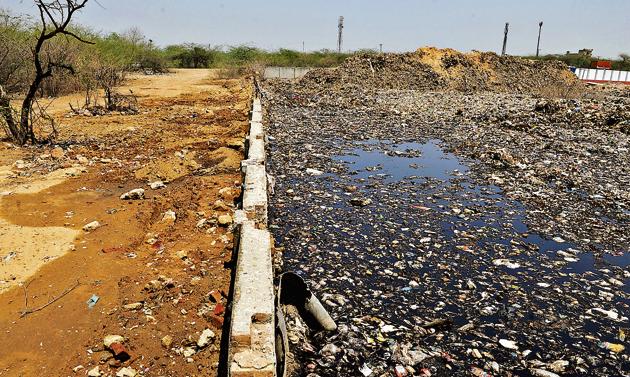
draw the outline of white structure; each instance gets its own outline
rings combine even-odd
[[[240,224],[240,239],[237,254],[230,327],[228,377],[276,377],[275,330],[275,291],[273,283],[272,240],[270,232],[266,229],[267,219],[267,177],[265,165],[265,142],[262,111],[260,99],[256,98],[253,102],[248,143],[248,159],[241,162],[244,179],[243,208],[235,213],[236,222]]]
[[[313,68],[306,67],[274,67],[266,67],[262,76],[266,79],[276,78],[285,79],[297,79],[302,77]]]
[[[617,83],[630,84],[630,72],[628,71],[601,69],[576,68],[574,72],[578,78],[584,81],[596,83],[606,83],[610,82]]]

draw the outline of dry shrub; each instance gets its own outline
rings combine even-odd
[[[253,76],[262,75],[265,69],[265,63],[258,61],[254,61],[241,65],[233,65],[221,68],[215,69],[210,70],[215,73],[215,77],[219,79],[232,79],[241,78],[245,76]]]
[[[223,79],[231,79],[241,77],[243,73],[243,68],[241,67],[237,67],[233,67],[221,68],[216,70],[216,78]]]

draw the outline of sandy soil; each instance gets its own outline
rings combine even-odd
[[[50,109],[61,125],[58,141],[64,156],[51,146],[16,148],[6,143],[0,144],[0,327],[4,333],[0,341],[0,376],[81,376],[98,365],[103,376],[112,375],[127,366],[147,376],[217,375],[225,296],[229,289],[233,236],[231,226],[216,223],[219,215],[230,214],[241,191],[239,170],[251,94],[248,81],[212,79],[206,70],[179,70],[169,75],[132,77],[122,92],[130,89],[140,98],[140,115],[68,116],[68,103],[79,96],[56,99]],[[130,359],[116,359],[103,345],[103,337],[110,334],[123,335]],[[203,329],[211,329],[217,336],[206,348],[195,345]],[[144,200],[120,200],[120,195],[134,188],[146,189]],[[97,220],[102,226],[86,233],[83,226]],[[147,185],[157,180],[164,181],[166,188],[154,190]],[[21,317],[22,311],[37,309],[64,295],[42,309]],[[87,302],[94,294],[100,298],[92,309]],[[177,220],[163,218],[166,211],[174,211]],[[167,347],[162,340],[166,335],[173,339]]]

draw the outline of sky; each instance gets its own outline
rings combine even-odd
[[[80,23],[101,32],[120,32],[133,27],[139,28],[149,39],[162,46],[187,42],[216,45],[233,45],[248,44],[267,49],[289,48],[301,51],[304,43],[305,50],[336,49],[338,16],[345,16],[343,51],[365,48],[377,49],[382,42],[384,51],[393,52],[410,51],[423,46],[449,47],[462,51],[478,50],[500,52],[505,22],[510,22],[507,54],[522,55],[535,53],[539,22],[544,21],[541,40],[541,54],[576,51],[582,48],[593,48],[595,56],[614,57],[623,52],[630,53],[630,0],[517,0],[309,0],[256,0],[89,0],[86,9],[75,19]],[[32,0],[0,0],[0,7],[19,13],[35,14]]]

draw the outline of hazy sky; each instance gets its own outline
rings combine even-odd
[[[223,1],[201,0],[97,0],[90,0],[86,9],[77,17],[78,21],[100,31],[121,31],[134,26],[139,28],[159,45],[189,42],[218,45],[250,44],[269,49],[284,47],[301,50],[303,41],[307,50],[336,49],[337,20],[340,15],[345,16],[344,49],[377,48],[381,42],[385,51],[404,51],[427,45],[454,48],[465,52],[474,49],[500,51],[505,21],[511,23],[507,52],[513,54],[530,54],[535,52],[538,22],[544,21],[541,48],[541,53],[561,53],[582,48],[593,48],[595,55],[613,57],[622,52],[630,52],[630,0],[449,0],[346,0],[277,0],[257,1],[251,0]],[[32,0],[0,0],[0,7],[19,12],[33,13]]]

